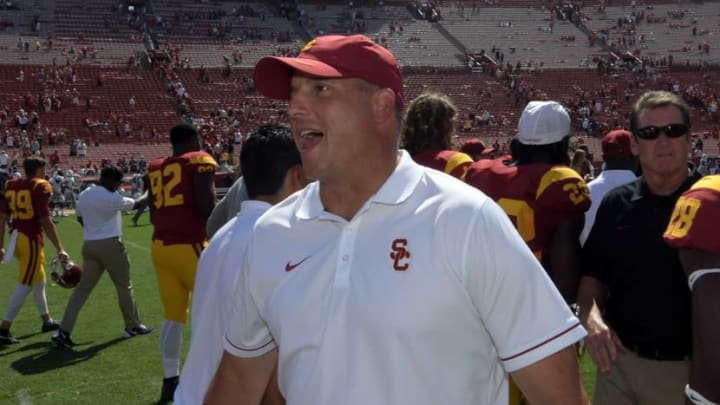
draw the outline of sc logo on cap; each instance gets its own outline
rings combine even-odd
[[[317,40],[318,39],[313,39],[307,43],[302,49],[301,52],[305,52],[309,50],[316,44]]]

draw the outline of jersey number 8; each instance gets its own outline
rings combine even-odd
[[[701,201],[694,198],[681,197],[678,201],[672,214],[670,224],[666,233],[666,234],[676,238],[682,238],[686,236],[692,226],[695,217],[701,205]]]

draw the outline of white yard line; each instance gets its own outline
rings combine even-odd
[[[19,390],[18,390],[15,395],[18,401],[18,404],[23,405],[31,405],[34,403],[33,402],[30,395],[28,390],[24,388]]]
[[[148,253],[150,252],[150,248],[134,242],[127,240],[123,240],[124,244],[131,247],[142,251]]]

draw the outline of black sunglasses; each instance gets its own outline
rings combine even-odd
[[[661,132],[663,132],[670,138],[675,138],[680,137],[687,134],[689,129],[687,125],[683,124],[669,124],[669,125],[658,127],[660,126],[649,126],[637,129],[634,131],[634,135],[641,139],[646,140],[653,140],[659,137]]]

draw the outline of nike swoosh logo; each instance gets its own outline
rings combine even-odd
[[[299,262],[294,264],[292,264],[289,262],[286,264],[285,269],[286,272],[289,272],[293,270],[300,265],[310,257],[311,256],[307,256]]]

